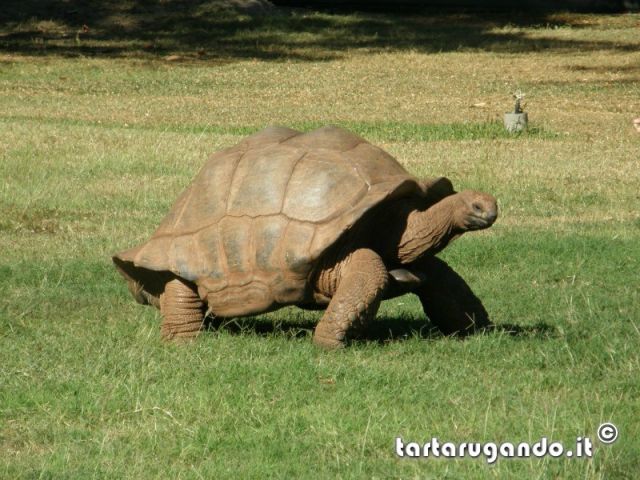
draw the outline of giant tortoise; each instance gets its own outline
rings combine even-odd
[[[271,127],[247,137],[238,144],[214,154],[179,198],[148,242],[115,255],[112,259],[138,302],[158,306],[164,318],[161,329],[164,338],[194,337],[203,329],[204,316],[233,317],[268,312],[287,305],[327,309],[314,331],[314,343],[327,348],[341,347],[375,316],[381,300],[409,292],[417,293],[430,320],[445,333],[464,331],[488,319],[482,304],[455,272],[434,256],[452,240],[469,230],[479,230],[492,226],[498,214],[494,196],[469,190],[456,193],[449,179],[419,180],[408,173],[392,156],[358,136],[343,129],[331,126],[304,133],[284,127]]]

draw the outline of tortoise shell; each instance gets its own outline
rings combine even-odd
[[[280,305],[302,302],[308,296],[310,272],[321,256],[371,208],[389,199],[412,195],[426,195],[425,187],[386,152],[344,129],[331,126],[304,133],[281,127],[270,127],[246,138],[238,144],[214,154],[205,164],[192,183],[180,196],[157,230],[146,243],[115,255],[113,260],[122,274],[130,281],[136,282],[146,298],[159,296],[170,272],[196,284],[201,297],[207,301],[214,314],[221,316],[241,315],[265,311]]]

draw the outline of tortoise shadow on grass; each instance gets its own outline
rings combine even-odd
[[[282,335],[289,338],[300,338],[311,337],[318,320],[310,319],[294,319],[289,321],[273,320],[258,316],[234,318],[217,318],[209,316],[205,321],[205,331],[222,331],[236,335],[242,335],[246,334],[267,337],[277,335]],[[376,343],[382,345],[389,343],[400,342],[412,339],[434,340],[447,337],[426,319],[405,316],[398,317],[379,316],[368,327],[366,333],[353,343]],[[462,341],[473,336],[484,335],[504,335],[521,339],[533,338],[540,339],[547,339],[557,337],[559,333],[556,327],[541,322],[531,325],[520,325],[508,323],[492,324],[477,331],[466,335],[453,335],[452,337]]]
[[[266,337],[277,335],[283,335],[290,338],[300,338],[311,337],[319,319],[319,314],[317,320],[309,319],[273,320],[258,316],[234,318],[217,318],[209,316],[205,321],[205,329],[209,331],[223,331],[236,335],[248,334]],[[425,319],[401,317],[397,318],[381,316],[377,318],[368,327],[366,332],[355,342],[373,342],[382,344],[397,341],[403,341],[410,338],[432,339],[444,336],[438,330]]]
[[[371,324],[367,332],[359,341],[368,342],[375,342],[381,344],[403,341],[414,338],[426,340],[436,340],[440,338],[450,337],[462,341],[476,336],[489,335],[503,335],[523,339],[531,338],[542,339],[554,338],[559,335],[558,330],[553,326],[540,322],[533,325],[519,325],[507,323],[492,324],[464,334],[445,335],[434,325],[426,319],[381,317]]]
[[[302,338],[311,335],[317,322],[313,320],[297,320],[287,321],[266,319],[261,316],[254,316],[231,318],[222,318],[211,316],[207,316],[205,320],[205,331],[215,332],[216,331],[222,331],[236,335],[248,334],[266,337],[276,335],[283,335],[290,338]]]

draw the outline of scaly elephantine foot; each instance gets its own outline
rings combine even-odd
[[[322,318],[315,329],[314,344],[327,348],[338,348],[344,346],[347,339],[355,336],[365,328],[368,322],[374,318],[388,283],[388,275],[384,263],[378,254],[371,249],[361,248],[340,257],[335,264],[328,268],[323,270],[317,287],[336,284],[335,292],[327,291],[323,292],[332,298]]]
[[[341,335],[331,329],[327,322],[321,322],[316,327],[313,337],[313,342],[315,345],[328,350],[332,350],[344,348],[346,345],[344,333]]]

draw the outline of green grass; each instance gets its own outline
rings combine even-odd
[[[526,131],[511,133],[505,130],[504,125],[496,121],[485,122],[442,124],[416,124],[396,122],[377,122],[339,121],[334,124],[350,130],[369,140],[382,140],[396,142],[421,141],[469,140],[508,138],[516,138],[520,136],[549,139],[557,138],[558,134],[534,126]],[[249,135],[263,129],[264,125],[257,126],[207,125],[143,125],[134,125],[97,121],[80,120],[69,118],[64,119],[31,117],[15,115],[16,116],[5,116],[2,120],[8,123],[26,123],[30,122],[63,126],[83,126],[98,127],[102,129],[140,129],[161,132],[202,134],[232,135],[236,136]],[[324,122],[310,122],[290,123],[289,127],[306,132],[326,125]]]
[[[225,35],[248,39],[278,28],[268,44],[224,43],[219,54],[196,55],[196,36],[177,36],[181,24],[164,33],[167,51],[148,51],[137,46],[165,31],[152,22],[144,32],[101,36],[95,48],[60,37],[48,41],[64,45],[44,51],[28,39],[32,25],[74,32],[72,22],[54,16],[20,19],[0,27],[0,120],[0,478],[492,478],[633,479],[640,467],[640,381],[640,294],[639,139],[629,122],[640,113],[638,16],[557,15],[537,22],[508,24],[503,19],[459,17],[454,29],[448,17],[416,17],[405,26],[394,16],[312,14],[308,33],[297,13],[269,19],[229,16]],[[416,176],[448,175],[457,187],[487,190],[498,197],[502,216],[490,231],[466,235],[441,254],[472,285],[496,324],[495,330],[462,340],[434,334],[414,296],[384,302],[368,338],[339,353],[314,349],[310,336],[320,313],[289,308],[259,317],[229,320],[186,347],[161,343],[158,312],[136,304],[110,262],[110,254],[146,240],[209,154],[272,122],[306,130],[329,123],[345,126],[390,151]],[[394,449],[397,435],[408,441],[538,441],[542,436],[571,445],[579,435],[593,438],[596,447],[593,459],[501,459],[491,467],[482,459],[398,459]],[[516,136],[505,134],[499,122],[516,86],[526,91],[532,131]],[[609,447],[595,441],[596,428],[608,420],[620,428],[619,440]],[[352,49],[343,47],[348,40],[324,38],[341,25],[357,40]],[[126,10],[117,21],[139,21],[142,14]],[[189,61],[167,62],[162,56],[177,52]],[[207,51],[214,50],[215,34],[201,40]],[[102,29],[117,18],[102,16]],[[424,34],[414,25],[432,25]],[[427,43],[436,33],[441,42]]]

